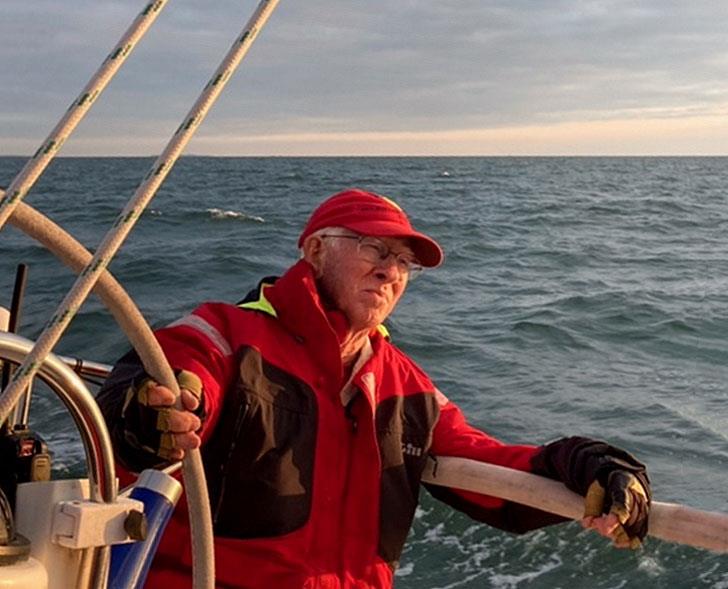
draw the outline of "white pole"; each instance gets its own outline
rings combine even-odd
[[[456,488],[501,498],[576,520],[582,519],[584,510],[584,498],[566,488],[562,483],[533,474],[462,458],[450,457],[438,457],[428,462],[422,481],[429,483]],[[728,552],[728,514],[703,511],[680,505],[653,501],[649,518],[648,534],[656,538],[722,553]]]

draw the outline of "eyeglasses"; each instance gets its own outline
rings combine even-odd
[[[402,274],[408,275],[409,280],[412,280],[422,272],[423,267],[414,255],[406,252],[395,252],[385,243],[381,240],[375,237],[354,235],[345,235],[323,234],[319,237],[326,238],[333,238],[352,239],[357,240],[357,252],[360,258],[375,265],[380,264],[393,256],[395,260],[398,271]]]

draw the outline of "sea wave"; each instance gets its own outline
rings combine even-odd
[[[683,502],[700,509],[728,511],[724,490],[728,485],[725,384],[728,380],[728,299],[727,158],[182,158],[110,267],[153,325],[166,325],[204,300],[237,301],[263,276],[283,273],[298,257],[296,242],[305,221],[321,198],[346,186],[359,186],[392,196],[405,208],[417,227],[437,239],[446,252],[446,262],[410,285],[389,324],[393,342],[414,358],[475,425],[510,443],[539,444],[562,435],[591,435],[623,447],[647,463],[657,500]],[[727,557],[650,539],[638,552],[613,551],[606,540],[570,524],[514,537],[475,523],[423,493],[397,578],[397,589],[510,587],[615,589],[621,587],[728,588]],[[138,177],[149,167],[149,158],[59,158],[29,197],[29,202],[91,248],[100,243]],[[9,300],[18,261],[31,265],[19,334],[34,339],[74,281],[74,274],[14,227],[6,227],[0,237],[0,297]],[[92,297],[74,321],[56,351],[110,364],[128,349],[128,342]],[[83,476],[86,462],[71,419],[61,420],[58,400],[40,392],[32,398],[31,422],[54,452],[54,474]],[[8,185],[26,160],[0,157],[0,185]]]
[[[229,210],[225,210],[218,208],[209,208],[205,211],[214,219],[235,219],[247,221],[252,221],[258,223],[264,223],[265,219],[262,217],[253,215],[249,215],[240,211]]]

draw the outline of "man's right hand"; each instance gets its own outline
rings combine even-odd
[[[166,455],[159,454],[164,457],[175,461],[183,459],[186,450],[199,448],[201,443],[200,436],[196,433],[202,426],[201,419],[193,413],[199,408],[200,402],[193,392],[185,388],[180,388],[180,395],[183,409],[174,409],[175,395],[171,389],[152,382],[148,390],[148,406],[157,411],[157,429],[161,432],[160,449],[167,449]]]
[[[172,390],[149,379],[145,380],[140,386],[128,389],[122,412],[125,439],[133,446],[153,453],[169,461],[181,460],[187,450],[198,448],[202,442],[197,432],[203,426],[200,416],[202,388],[200,379],[191,372],[181,371],[177,376],[180,387],[181,408],[175,408],[175,395]]]

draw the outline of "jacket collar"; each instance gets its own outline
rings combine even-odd
[[[285,329],[300,343],[311,347],[317,352],[312,355],[321,370],[329,374],[338,387],[343,384],[343,369],[340,353],[340,342],[349,328],[348,319],[339,311],[325,308],[316,284],[313,267],[306,260],[299,260],[281,278],[267,277],[262,280],[257,290],[250,293],[238,306],[263,312],[277,318]],[[374,351],[378,350],[384,338],[389,338],[385,326],[381,325],[369,335]]]
[[[343,336],[343,330],[349,329],[345,317],[341,313],[334,311],[328,311],[324,309],[316,286],[312,267],[306,262],[301,260],[292,267],[284,276],[284,282],[290,282],[295,285],[299,281],[303,283],[305,291],[301,294],[310,296],[315,300],[318,310],[324,313],[338,337]],[[239,307],[251,310],[257,310],[278,318],[278,312],[267,296],[271,293],[268,289],[281,279],[276,276],[267,276],[260,281],[257,287],[249,292],[244,299],[237,303]],[[389,341],[390,334],[385,324],[381,324],[372,332],[371,337],[378,335]],[[285,305],[285,299],[278,298],[278,306]],[[290,330],[292,326],[290,320],[287,326]],[[308,270],[299,271],[307,266]]]
[[[341,386],[344,372],[340,352],[340,338],[344,336],[349,327],[347,319],[341,312],[325,309],[317,288],[312,266],[304,260],[300,260],[273,284],[264,288],[264,295],[274,310],[283,327],[293,335],[295,339],[312,350],[316,350],[312,357],[322,371],[329,375],[334,386]]]

